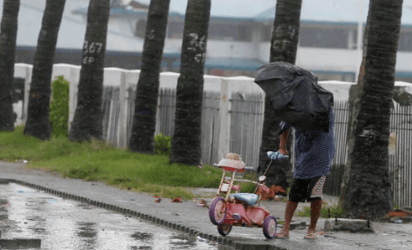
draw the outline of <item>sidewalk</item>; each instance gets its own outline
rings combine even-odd
[[[0,162],[0,179],[9,179],[17,183],[46,191],[59,196],[72,199],[90,202],[92,206],[97,206],[140,217],[161,225],[205,238],[211,240],[220,242],[226,246],[232,246],[236,249],[303,249],[307,250],[324,249],[412,249],[412,224],[372,223],[375,233],[362,233],[328,232],[314,240],[307,240],[303,239],[307,229],[296,229],[290,232],[290,240],[282,239],[266,240],[260,228],[233,227],[232,232],[226,237],[222,237],[218,234],[217,229],[209,220],[207,208],[199,207],[192,201],[185,201],[181,203],[173,203],[168,199],[164,199],[159,203],[154,202],[154,197],[150,195],[121,190],[96,182],[86,182],[81,180],[62,178],[57,175],[37,170],[24,169],[24,164],[16,164]],[[285,206],[284,202],[265,201],[260,204],[271,212],[269,213],[283,221]],[[317,232],[323,231],[325,219],[319,219]],[[304,222],[309,223],[309,218],[294,217],[295,222]],[[327,200],[337,199],[333,197],[323,197]],[[210,205],[211,198],[205,198]]]

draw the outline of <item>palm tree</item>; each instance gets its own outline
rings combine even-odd
[[[18,14],[20,6],[20,0],[5,0],[3,4],[3,14],[1,22],[0,52],[0,130],[5,130],[10,131],[14,130],[13,94],[13,90],[12,86],[14,74],[15,53],[18,22]]]
[[[358,92],[353,111],[352,128],[350,135],[348,160],[341,191],[341,204],[345,214],[356,218],[369,216],[373,219],[380,218],[393,208],[390,184],[388,174],[389,158],[388,151],[390,116],[395,76],[396,55],[400,30],[403,0],[386,1],[382,0],[371,0],[366,31],[366,42],[363,66],[358,84]]]
[[[272,34],[270,54],[270,62],[278,62],[280,61],[295,64],[298,44],[300,21],[300,17],[302,0],[277,0],[276,11]],[[280,119],[276,117],[273,109],[270,103],[270,98],[268,94],[265,99],[265,105],[264,118],[261,147],[260,148],[258,173],[263,173],[268,166],[269,160],[266,154],[267,151],[276,151],[279,146],[278,126],[280,122]],[[271,169],[267,174],[267,185],[278,185],[286,188],[287,186],[286,174],[291,168],[290,162],[278,162],[272,163]]]
[[[42,22],[41,30],[38,38],[38,42],[34,58],[32,78],[28,107],[28,115],[24,130],[24,134],[34,136],[42,140],[50,140],[52,128],[49,118],[49,109],[51,89],[51,78],[54,60],[55,51],[60,25],[65,4],[65,0],[47,0]]]
[[[152,0],[150,3],[146,31],[143,53],[142,54],[142,62],[141,71],[137,87],[135,103],[135,111],[133,119],[133,124],[129,147],[130,151],[145,153],[154,153],[154,136],[155,130],[158,95],[159,87],[159,76],[162,59],[163,50],[166,33],[170,0]]]
[[[182,49],[180,75],[178,79],[175,116],[175,124],[171,147],[170,163],[180,163],[188,165],[197,165],[201,164],[201,124],[204,78],[203,80],[207,40],[208,34],[208,28],[210,16],[211,0],[189,0],[187,6],[184,29]]]
[[[88,11],[88,17],[87,26],[83,48],[82,65],[78,89],[78,100],[76,109],[69,133],[69,140],[78,142],[85,141],[90,141],[91,137],[102,139],[102,108],[101,108],[103,88],[104,60],[106,45],[108,23],[110,12],[110,0],[90,0]]]

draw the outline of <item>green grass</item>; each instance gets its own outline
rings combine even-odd
[[[12,162],[23,160],[29,160],[28,168],[40,169],[59,173],[63,177],[82,179],[88,181],[100,181],[118,187],[165,197],[172,198],[179,196],[185,199],[194,198],[190,188],[205,187],[218,188],[221,179],[222,171],[211,166],[206,165],[202,168],[177,164],[169,164],[169,157],[162,155],[154,155],[134,153],[108,145],[103,142],[96,140],[79,143],[70,142],[68,138],[63,136],[53,137],[48,141],[41,141],[34,137],[23,135],[23,126],[19,126],[12,132],[0,131],[0,160]],[[242,192],[253,192],[255,187],[245,182],[242,186]]]
[[[328,218],[328,211],[330,208],[330,214],[331,218],[334,218],[336,213],[338,217],[342,217],[343,211],[343,209],[337,205],[333,205],[331,206],[327,204],[329,203],[326,203],[322,205],[322,206],[320,214],[320,217],[324,218]],[[297,216],[306,217],[310,217],[310,211],[311,211],[309,206],[304,206],[301,211],[297,211]]]

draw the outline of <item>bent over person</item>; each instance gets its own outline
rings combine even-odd
[[[334,114],[332,106],[328,111],[329,121],[329,132],[307,132],[303,133],[295,128],[295,163],[294,178],[290,190],[286,207],[284,223],[282,231],[277,236],[277,238],[289,238],[289,229],[292,218],[299,202],[310,202],[311,214],[310,219],[310,223],[305,239],[312,239],[317,237],[315,232],[318,219],[321,212],[323,187],[326,177],[330,172],[330,165],[335,153],[334,138]],[[281,134],[279,151],[268,153],[269,158],[280,157],[288,155],[286,148],[287,139],[291,126],[285,122],[281,122],[279,134]]]
[[[274,115],[282,121],[280,125],[280,147],[278,152],[268,151],[268,156],[273,160],[280,160],[289,158],[285,147],[290,128],[293,127],[295,131],[295,164],[294,179],[292,183],[286,208],[284,225],[277,238],[288,238],[290,223],[299,202],[309,201],[311,205],[311,221],[305,238],[316,238],[315,231],[321,208],[323,187],[326,177],[330,171],[330,165],[335,153],[334,139],[333,137],[334,129],[333,94],[319,85],[317,76],[307,70],[286,62],[273,62],[259,67],[255,81],[266,93],[266,99],[271,101],[266,103],[271,105],[274,110]]]

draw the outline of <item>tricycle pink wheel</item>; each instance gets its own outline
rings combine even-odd
[[[216,225],[220,225],[224,222],[226,215],[226,211],[227,209],[225,200],[222,197],[218,196],[220,197],[216,197],[212,202],[209,209],[209,216],[212,223]]]
[[[277,224],[275,217],[271,216],[267,216],[264,221],[263,226],[263,232],[264,236],[268,239],[271,239],[275,237],[276,236]]]
[[[221,225],[216,226],[218,227],[218,231],[220,235],[225,236],[226,236],[231,232],[232,226],[232,225],[223,224]]]

